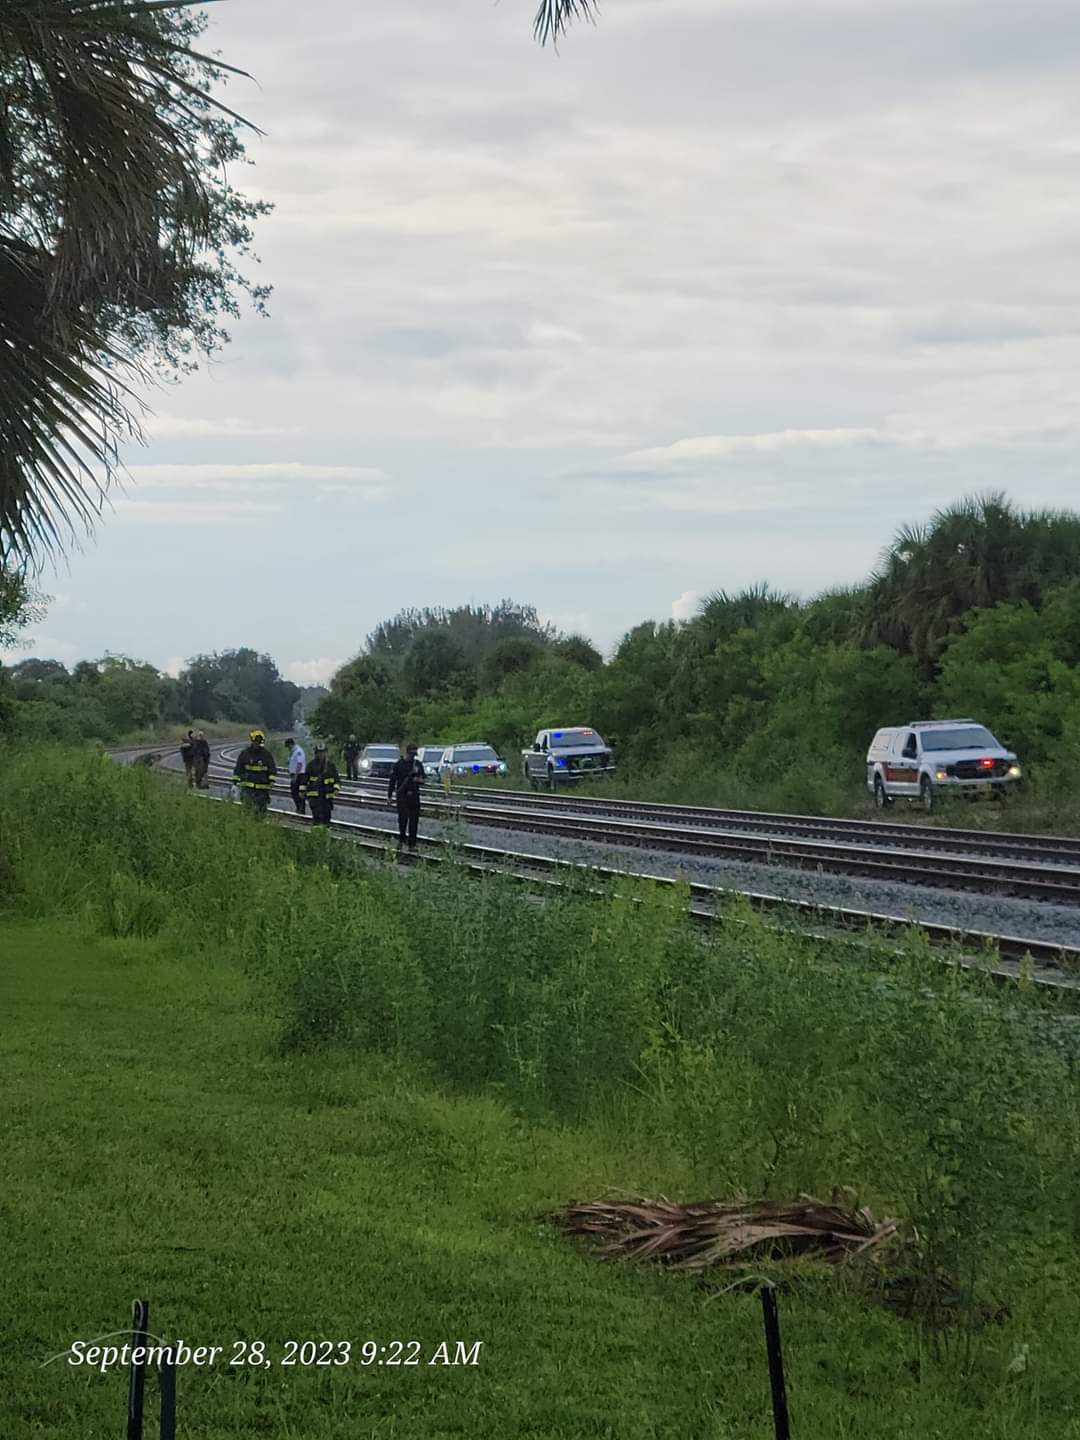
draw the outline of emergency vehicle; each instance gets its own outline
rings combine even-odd
[[[914,800],[929,812],[937,800],[948,795],[1000,798],[1020,782],[1023,772],[1016,755],[1000,744],[990,731],[973,719],[911,722],[903,726],[880,729],[875,735],[866,757],[866,783],[878,809],[886,809],[898,799]]]

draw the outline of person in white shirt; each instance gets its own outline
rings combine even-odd
[[[296,740],[290,737],[285,744],[290,750],[288,767],[291,792],[296,812],[304,815],[306,805],[304,783],[306,768],[306,758],[305,751]]]

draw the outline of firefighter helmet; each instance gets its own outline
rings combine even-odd
[[[262,744],[265,738],[264,733],[259,729],[253,729],[250,733],[249,738],[253,744]]]

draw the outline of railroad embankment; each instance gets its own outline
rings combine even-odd
[[[875,1213],[900,1217],[906,1241],[892,1271],[799,1269],[783,1298],[792,1407],[802,1437],[1072,1436],[1080,1388],[1066,1339],[1080,1331],[1080,1080],[1052,1042],[1061,1003],[940,967],[913,939],[903,959],[870,950],[859,968],[821,941],[769,933],[748,915],[709,935],[691,930],[676,896],[649,888],[602,900],[567,893],[540,907],[496,879],[380,869],[324,835],[285,832],[150,775],[62,750],[17,756],[0,799],[4,1043],[0,1076],[14,1121],[3,1164],[13,1271],[0,1304],[15,1376],[0,1405],[0,1431],[60,1437],[118,1428],[124,1384],[40,1362],[72,1341],[122,1326],[133,1294],[150,1294],[161,1326],[205,1344],[316,1339],[484,1341],[480,1365],[463,1370],[220,1368],[181,1377],[185,1422],[194,1434],[300,1433],[308,1440],[351,1439],[390,1423],[403,1436],[765,1435],[769,1423],[758,1314],[749,1297],[658,1270],[597,1266],[537,1218],[555,1206],[605,1193],[791,1198],[848,1184]]]

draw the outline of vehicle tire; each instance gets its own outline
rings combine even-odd
[[[921,779],[920,784],[920,802],[923,809],[928,813],[932,812],[934,805],[934,797],[932,785],[928,777],[924,775]]]
[[[874,788],[874,801],[875,805],[878,810],[884,810],[892,806],[893,802],[893,798],[887,795],[881,776],[879,775],[875,777]]]

